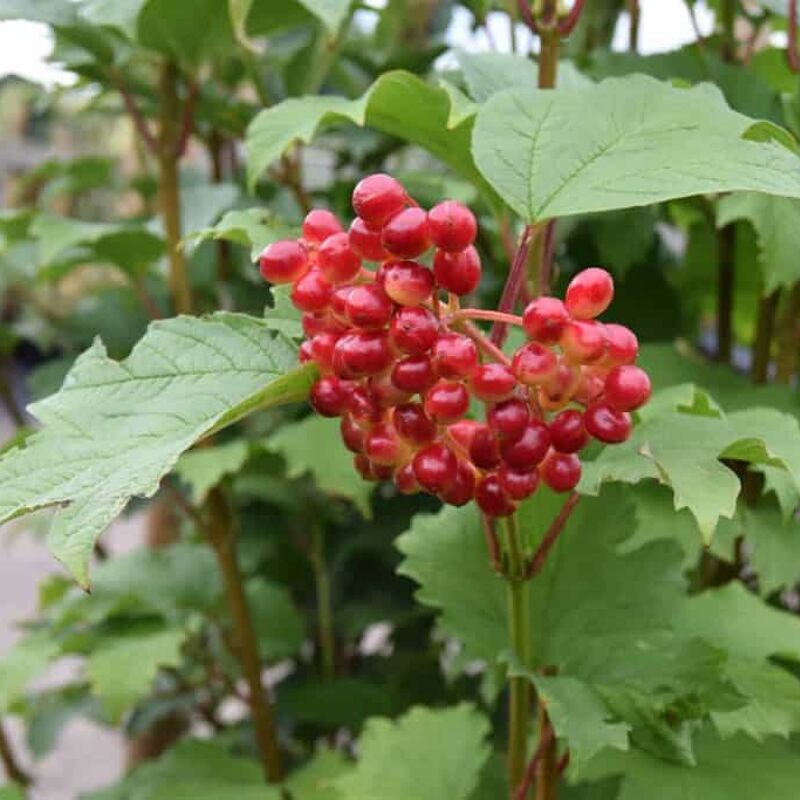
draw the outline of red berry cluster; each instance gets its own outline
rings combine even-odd
[[[456,506],[474,500],[488,516],[507,516],[543,482],[558,492],[573,490],[581,476],[581,463],[577,454],[592,438],[605,443],[622,443],[631,434],[630,412],[648,401],[651,386],[647,373],[633,365],[639,351],[636,336],[624,326],[595,321],[613,300],[612,276],[598,267],[582,271],[570,282],[564,302],[550,296],[532,300],[521,318],[495,312],[459,308],[459,298],[472,292],[479,283],[482,265],[474,244],[478,224],[470,209],[448,200],[426,212],[410,199],[401,183],[389,176],[377,173],[359,182],[351,198],[357,216],[346,233],[332,212],[315,209],[305,218],[301,240],[274,242],[260,255],[261,274],[270,283],[292,283],[291,300],[303,313],[304,340],[300,360],[315,362],[322,374],[311,390],[310,401],[320,415],[340,418],[343,444],[354,453],[355,468],[367,480],[393,479],[400,493],[427,491]],[[521,323],[529,340],[508,359],[470,322],[471,318]],[[467,418],[472,397],[486,404],[485,423]],[[433,247],[432,269],[416,260]],[[376,271],[363,268],[363,261],[378,263]]]

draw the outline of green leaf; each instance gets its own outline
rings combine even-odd
[[[718,191],[750,190],[800,197],[800,158],[778,143],[750,141],[744,138],[754,121],[729,109],[718,90],[706,84],[693,89],[680,89],[637,74],[623,79],[609,79],[588,90],[512,90],[495,95],[480,110],[475,125],[472,150],[478,169],[506,202],[527,221],[649,204],[677,197]]]
[[[59,652],[59,644],[43,634],[34,633],[25,637],[0,659],[0,714],[5,713],[13,702],[24,692],[30,682],[36,678]]]
[[[192,242],[191,234],[205,229],[216,221],[222,213],[232,206],[239,196],[239,189],[235,184],[229,183],[212,184],[204,183],[190,183],[180,187],[182,235]]]
[[[299,722],[325,726],[335,729],[341,727],[353,729],[359,728],[367,717],[376,716],[389,716],[392,710],[391,703],[385,687],[353,678],[338,678],[316,683],[305,682],[298,684],[282,686],[278,698],[279,706],[295,720]]]
[[[209,239],[230,241],[250,248],[251,260],[255,261],[268,244],[279,239],[290,238],[294,232],[289,226],[274,217],[269,210],[262,208],[253,208],[244,210],[228,210],[215,225],[198,230],[189,235],[191,239],[205,240]]]
[[[435,710],[419,707],[413,709],[395,722],[378,718],[369,721],[359,741],[359,759],[355,769],[338,780],[336,785],[348,800],[409,800],[412,796],[416,800],[466,800],[477,785],[480,772],[489,755],[486,739],[489,732],[488,721],[470,705],[464,704],[444,710]]]
[[[66,26],[74,24],[76,20],[76,5],[68,0],[0,0],[0,20],[26,20],[44,23],[55,26]]]
[[[308,473],[312,475],[320,491],[352,501],[365,517],[371,518],[370,496],[376,484],[364,481],[354,467],[352,454],[342,446],[338,420],[311,415],[299,422],[283,426],[266,441],[267,449],[280,454],[286,460],[288,478],[296,478]],[[324,452],[325,458],[319,457]]]
[[[86,685],[68,685],[57,689],[37,692],[27,703],[24,714],[27,728],[26,735],[27,745],[36,759],[42,759],[56,748],[60,736],[65,727],[80,717],[88,717],[101,722],[102,716],[97,700],[91,696]]]
[[[790,287],[800,279],[800,265],[796,256],[800,248],[800,200],[751,192],[729,194],[722,198],[717,207],[717,226],[723,227],[738,219],[746,219],[754,226],[758,238],[760,260],[765,282],[764,290],[767,294],[781,287]]]
[[[116,28],[121,31],[130,39],[134,39],[136,34],[136,27],[137,19],[146,0],[83,0],[80,6],[79,12],[81,19],[94,26],[106,26]]]
[[[149,691],[160,667],[179,666],[181,658],[181,648],[187,632],[183,629],[146,626],[139,630],[134,629],[124,635],[105,637],[100,645],[91,652],[86,663],[86,672],[93,691],[102,701],[110,717],[116,721]]]
[[[227,476],[238,472],[248,459],[250,452],[248,442],[244,439],[234,439],[224,444],[196,449],[182,455],[175,467],[175,472],[180,479],[190,487],[193,502],[198,506],[203,503],[209,491],[217,485]]]
[[[30,409],[45,427],[26,441],[25,446],[4,454],[0,461],[0,522],[43,507],[61,504],[49,536],[50,548],[84,585],[87,581],[87,563],[95,540],[133,496],[151,496],[182,453],[200,439],[257,410],[304,398],[315,375],[313,368],[297,368],[294,347],[280,337],[271,337],[263,322],[243,315],[220,313],[204,319],[184,317],[154,322],[127,359],[119,363],[109,358],[99,341],[77,360],[60,391]]]
[[[323,24],[326,28],[329,34],[334,35],[338,32],[349,13],[351,7],[355,0],[298,0],[308,11],[316,16]]]
[[[305,622],[286,589],[278,585],[262,579],[251,579],[247,585],[247,594],[251,612],[258,635],[259,645],[262,658],[267,661],[277,660],[296,654],[299,650],[305,638]]]
[[[235,36],[238,42],[245,47],[255,53],[260,53],[261,49],[256,42],[248,36],[247,29],[247,19],[253,4],[253,0],[228,0],[228,10],[231,23]]]

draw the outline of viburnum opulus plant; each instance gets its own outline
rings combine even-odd
[[[489,517],[507,517],[543,482],[558,493],[573,490],[581,478],[580,451],[593,439],[609,445],[623,442],[631,435],[631,413],[648,401],[651,389],[648,374],[634,364],[638,353],[637,336],[625,326],[597,321],[613,300],[614,282],[606,270],[590,267],[574,277],[563,300],[545,296],[532,299],[520,317],[505,312],[462,307],[461,298],[475,291],[481,276],[481,259],[474,245],[478,225],[472,211],[455,201],[444,201],[427,212],[419,207],[396,179],[379,173],[361,180],[351,197],[356,216],[347,233],[331,211],[313,209],[304,220],[302,239],[271,243],[259,258],[262,277],[275,284],[292,283],[291,300],[303,314],[304,339],[300,360],[317,364],[321,375],[311,390],[310,403],[323,416],[340,418],[343,444],[354,453],[354,466],[366,480],[392,479],[400,493],[428,492],[457,507],[474,500]],[[509,357],[471,321],[519,325],[528,339]],[[485,419],[475,419],[474,399],[485,405]],[[432,268],[421,261],[433,248]],[[364,268],[364,261],[378,264],[375,270]]]

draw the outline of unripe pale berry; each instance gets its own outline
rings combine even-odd
[[[479,399],[486,402],[499,402],[510,397],[516,385],[516,380],[514,374],[502,364],[488,363],[479,366],[471,376],[469,382],[472,393]]]
[[[444,250],[436,250],[433,266],[436,283],[444,290],[459,296],[463,296],[471,293],[476,289],[480,281],[482,269],[480,257],[477,251],[472,245],[463,250],[454,252],[448,252]]]
[[[409,207],[396,214],[384,225],[381,235],[381,241],[384,248],[396,257],[408,259],[416,258],[430,248],[430,242],[427,219],[427,215],[423,209],[416,207]]]
[[[586,406],[590,404],[600,397],[604,393],[606,373],[603,368],[591,366],[583,366],[580,371],[580,380],[573,396],[574,401]]]
[[[629,438],[632,428],[631,418],[627,412],[619,411],[603,401],[589,405],[584,415],[584,424],[588,432],[599,441],[611,444],[617,444],[625,441]]]
[[[406,204],[406,192],[402,185],[394,178],[388,175],[378,173],[365,178],[358,183],[353,192],[352,199],[353,208],[358,216],[372,229],[379,229],[393,216],[399,212]]]
[[[557,343],[569,319],[569,315],[562,301],[556,298],[543,296],[535,299],[528,304],[523,313],[523,326],[527,334],[532,340],[545,344],[553,344]]]
[[[605,334],[603,325],[594,321],[572,320],[566,324],[559,341],[561,348],[568,359],[574,362],[585,364],[595,363],[602,359],[605,353],[606,343]]]
[[[639,408],[646,403],[651,394],[651,384],[649,376],[645,371],[634,365],[623,365],[613,368],[607,375],[605,382],[605,399],[611,406],[620,411],[631,411]]]
[[[418,451],[412,462],[415,476],[419,484],[427,491],[433,494],[437,494],[448,489],[455,479],[455,474],[457,467],[457,459],[451,450],[445,445],[441,443],[433,443]]]
[[[379,329],[385,327],[391,318],[394,305],[381,287],[374,284],[365,284],[354,287],[347,296],[345,307],[347,317],[351,324],[357,327],[367,329]]]
[[[563,358],[559,358],[556,370],[552,377],[545,383],[539,393],[539,401],[546,410],[554,410],[562,408],[571,400],[579,384],[581,377],[581,368],[575,364],[571,364]]]
[[[496,517],[508,517],[516,511],[516,504],[507,494],[504,489],[499,477],[496,473],[490,473],[481,480],[476,488],[475,499],[480,509],[489,516]]]
[[[518,439],[501,442],[500,447],[501,455],[505,464],[513,469],[524,470],[531,470],[540,463],[547,453],[550,446],[550,437],[548,427],[536,419],[528,423]]]
[[[530,419],[530,411],[526,402],[516,398],[512,398],[497,404],[490,408],[487,414],[487,422],[490,428],[500,440],[514,440],[521,436]]]
[[[638,355],[639,345],[637,337],[630,329],[625,326],[613,323],[604,325],[607,343],[606,353],[602,361],[603,365],[609,367],[633,363]]]
[[[465,414],[469,407],[469,394],[465,386],[460,382],[444,380],[440,380],[429,389],[425,395],[424,405],[427,415],[437,423],[444,424],[455,422]]]
[[[533,494],[539,486],[539,472],[537,468],[529,471],[523,471],[515,470],[503,465],[498,469],[497,474],[501,485],[507,496],[513,500],[520,501],[525,499]]]
[[[430,350],[438,335],[439,323],[436,317],[427,309],[420,307],[406,307],[398,310],[393,317],[389,330],[393,344],[400,350],[410,355],[421,355]]]
[[[392,369],[391,380],[398,389],[412,394],[425,392],[436,381],[436,374],[429,358],[423,354],[419,356],[410,356],[396,362]]]
[[[378,280],[383,286],[388,296],[395,302],[404,306],[418,306],[430,298],[434,288],[434,278],[432,272],[426,267],[413,261],[403,260],[388,263],[381,269]]]
[[[570,282],[566,291],[565,304],[568,312],[573,318],[581,320],[593,319],[604,312],[612,301],[614,294],[614,285],[612,277],[607,271],[600,268],[588,268],[578,273]]]
[[[381,262],[390,258],[390,254],[386,251],[381,242],[381,235],[380,230],[371,230],[361,218],[355,218],[352,223],[349,230],[349,242],[351,248],[356,255],[365,260],[375,262]]]
[[[551,349],[537,342],[531,342],[518,349],[512,358],[512,370],[519,381],[527,386],[544,385],[555,374],[558,364],[556,356]]]
[[[273,284],[280,284],[293,283],[305,274],[309,266],[307,249],[296,241],[287,240],[274,242],[266,247],[260,256],[259,261],[260,271],[263,278]]]
[[[580,459],[574,454],[569,454],[552,451],[540,466],[541,479],[552,489],[557,492],[563,492],[570,491],[577,485],[580,480],[582,470]]]
[[[342,231],[341,223],[333,213],[324,209],[314,209],[308,213],[303,222],[302,226],[303,238],[309,242],[319,245],[331,236]]]
[[[320,269],[331,282],[338,283],[348,281],[357,275],[361,267],[360,259],[351,248],[348,235],[341,231],[329,237],[320,245],[318,253],[318,265]]]
[[[588,442],[589,436],[584,426],[582,414],[576,410],[565,410],[557,415],[550,421],[549,425],[552,448],[563,453],[575,453],[582,449]]]
[[[311,269],[294,283],[291,292],[291,300],[295,307],[306,312],[318,312],[323,310],[328,306],[334,287],[319,269]]]
[[[463,205],[454,201],[445,201],[433,207],[428,213],[428,221],[430,237],[434,245],[442,250],[452,252],[464,250],[474,243],[477,232],[477,222],[471,211]]]
[[[479,354],[475,342],[469,337],[455,333],[446,333],[439,336],[432,345],[431,356],[434,366],[439,376],[447,378],[458,378],[469,377],[477,368],[479,364]]]
[[[434,421],[428,416],[420,403],[406,403],[395,408],[393,415],[394,426],[400,436],[407,441],[415,445],[422,445],[430,443],[435,439],[437,432],[437,427]]]

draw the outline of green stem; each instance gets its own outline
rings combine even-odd
[[[321,669],[323,680],[332,680],[335,676],[335,634],[332,605],[332,597],[330,576],[325,555],[324,529],[319,525],[312,525],[312,560],[315,576],[317,608],[317,623],[319,640]]]

